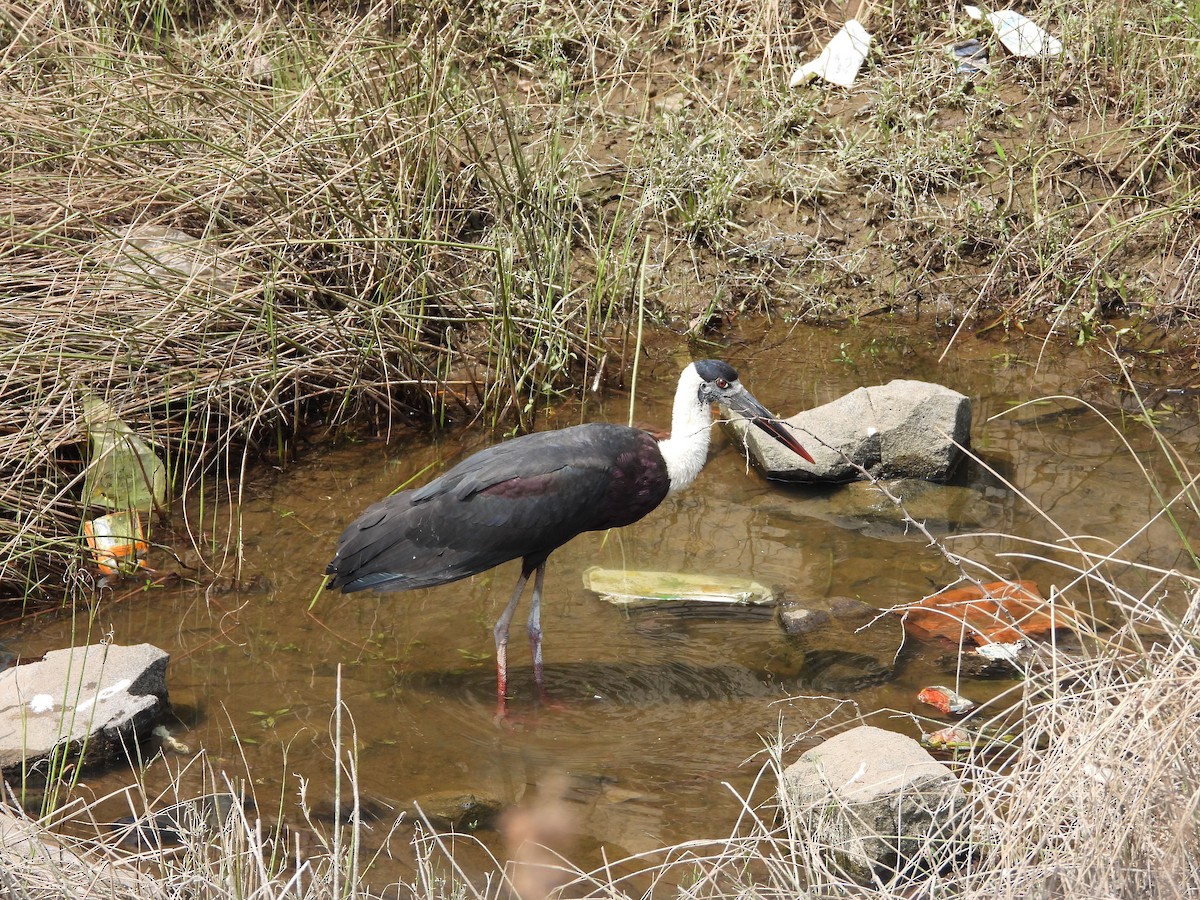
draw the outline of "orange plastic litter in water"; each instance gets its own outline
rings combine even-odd
[[[917,698],[919,702],[933,706],[943,713],[958,715],[965,715],[978,707],[976,703],[947,687],[939,685],[922,689],[918,694]]]
[[[139,518],[135,511],[110,514],[84,523],[84,532],[96,566],[102,575],[117,575],[122,572],[146,566],[141,558],[147,551],[148,547],[143,535]]]
[[[1052,615],[1050,606],[1033,581],[1001,582],[983,585],[982,589],[974,586],[943,591],[898,611],[901,615],[907,632],[922,640],[941,638],[957,643],[973,642],[979,645],[994,643],[1014,643],[1028,637],[1040,635],[1070,624],[1059,609]]]

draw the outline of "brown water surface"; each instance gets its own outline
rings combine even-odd
[[[432,465],[431,473],[484,445],[478,430],[453,432],[434,442],[412,434],[315,453],[279,477],[263,477],[240,508],[246,577],[261,576],[262,590],[221,594],[192,589],[150,591],[101,609],[90,636],[110,633],[117,643],[151,642],[171,652],[170,687],[180,737],[235,771],[250,771],[260,804],[283,795],[284,815],[296,818],[297,776],[306,779],[311,800],[331,797],[334,765],[331,732],[339,677],[362,792],[401,807],[431,792],[449,790],[491,795],[511,805],[552,775],[569,775],[579,818],[578,861],[592,862],[692,837],[725,835],[741,809],[728,787],[748,791],[763,761],[764,742],[815,731],[862,712],[881,725],[916,734],[931,711],[914,700],[920,687],[954,680],[937,662],[944,650],[902,642],[892,616],[855,633],[862,620],[841,620],[803,639],[787,637],[769,615],[700,616],[672,611],[622,612],[584,590],[580,575],[591,565],[752,577],[818,609],[848,595],[880,608],[918,599],[955,580],[957,573],[920,533],[845,516],[829,492],[766,482],[720,434],[698,484],[635,525],[612,533],[583,535],[550,557],[543,614],[547,682],[561,708],[537,711],[523,628],[513,628],[511,707],[524,728],[502,730],[493,725],[494,669],[491,627],[517,579],[517,563],[457,584],[403,594],[315,595],[339,533],[363,508]],[[693,355],[722,356],[737,365],[748,388],[782,416],[897,377],[936,380],[974,399],[973,448],[1042,513],[974,465],[960,479],[980,489],[986,517],[979,527],[930,524],[940,536],[968,530],[1053,541],[1063,537],[1041,514],[1101,552],[1127,542],[1121,556],[1166,567],[1183,564],[1179,539],[1165,521],[1136,534],[1158,509],[1138,465],[1158,471],[1162,457],[1146,428],[1115,418],[1117,428],[1067,402],[1048,402],[1004,415],[1013,405],[1064,393],[1113,405],[1120,397],[1083,352],[1035,367],[1036,345],[966,341],[939,363],[942,345],[906,331],[809,329],[778,323],[749,323],[727,346],[692,349],[673,336],[655,338],[642,361],[635,420],[667,426],[677,371]],[[1071,572],[1011,552],[1045,553],[1007,538],[978,536],[951,539],[949,548],[1002,575],[1034,578],[1045,591],[1071,582]],[[562,427],[583,420],[627,421],[629,394],[612,390],[582,407],[565,403],[539,428]],[[81,642],[87,625],[61,621],[28,627],[13,640],[24,655]],[[1194,401],[1163,416],[1163,428],[1182,451],[1192,455],[1197,439]],[[984,701],[1012,685],[1008,681],[963,684],[962,692]],[[89,782],[96,793],[129,780],[126,772]],[[148,768],[147,782],[163,782],[160,762]],[[408,871],[402,846],[392,878]],[[493,848],[499,841],[486,828],[480,835]]]

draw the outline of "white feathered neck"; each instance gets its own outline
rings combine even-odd
[[[681,374],[674,400],[670,437],[660,441],[658,446],[666,463],[670,482],[669,493],[675,493],[691,485],[706,462],[710,443],[712,420],[710,405],[700,400],[699,393],[702,381],[693,364],[689,364]]]

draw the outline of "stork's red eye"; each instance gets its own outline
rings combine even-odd
[[[722,389],[726,389],[729,387],[729,383],[726,379],[722,378],[718,378],[715,382],[718,387]]]

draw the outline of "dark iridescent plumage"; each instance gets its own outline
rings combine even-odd
[[[449,583],[523,556],[525,573],[532,572],[552,551],[580,533],[631,524],[658,506],[669,490],[665,463],[653,437],[637,429],[597,423],[519,437],[478,452],[422,488],[401,492],[371,507],[342,534],[336,557],[329,565],[330,586],[348,592],[365,589],[404,590]]]

